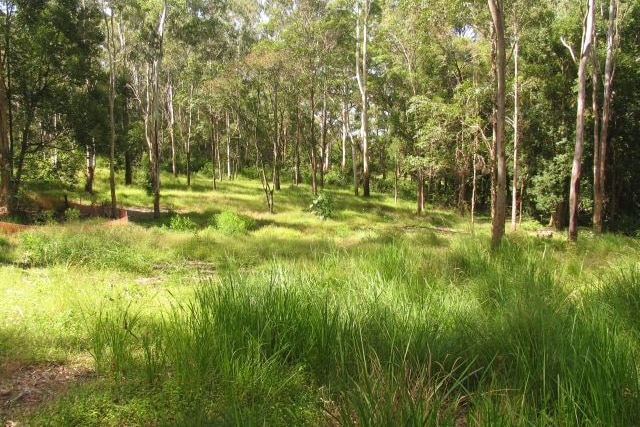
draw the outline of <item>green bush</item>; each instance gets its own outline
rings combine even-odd
[[[66,221],[68,222],[72,222],[77,221],[80,219],[81,213],[78,209],[74,208],[69,208],[65,210],[64,216]]]
[[[324,220],[330,218],[332,214],[333,204],[330,195],[324,192],[320,192],[312,201],[309,207],[309,210],[316,215]]]
[[[244,215],[241,215],[232,211],[224,211],[214,217],[214,224],[217,230],[218,230],[224,234],[232,235],[239,234],[244,234],[255,229],[257,226],[256,222],[251,218]]]
[[[198,226],[192,219],[187,216],[177,215],[171,217],[169,227],[170,229],[178,231],[193,231],[197,230]]]
[[[34,220],[35,224],[42,225],[53,225],[57,223],[54,212],[49,210],[44,210],[39,212],[38,212]]]
[[[325,184],[332,186],[339,187],[346,187],[350,185],[351,180],[348,172],[343,173],[339,170],[333,170],[328,171],[324,176]]]

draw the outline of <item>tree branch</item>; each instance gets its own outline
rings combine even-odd
[[[579,63],[578,62],[578,61],[572,46],[567,42],[564,36],[563,35],[560,39],[562,44],[568,49],[575,64]]]

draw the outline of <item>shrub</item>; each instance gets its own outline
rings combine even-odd
[[[325,184],[338,187],[347,187],[351,181],[348,172],[344,173],[339,170],[333,170],[328,171],[324,176]]]
[[[256,222],[252,218],[230,211],[224,211],[214,217],[214,226],[221,232],[228,235],[243,234],[255,229],[257,226]]]
[[[324,220],[330,218],[332,214],[332,202],[331,198],[328,194],[324,192],[320,192],[312,201],[309,207],[309,210],[316,215]]]
[[[69,208],[65,210],[64,215],[65,219],[67,222],[71,222],[78,221],[80,218],[81,214],[79,210],[75,208]]]
[[[49,210],[43,210],[39,212],[38,212],[35,217],[34,219],[34,223],[40,225],[52,225],[57,224],[57,222],[55,218],[54,212]]]
[[[171,216],[169,227],[170,229],[178,231],[193,231],[197,230],[198,226],[192,219],[187,216],[177,215]]]

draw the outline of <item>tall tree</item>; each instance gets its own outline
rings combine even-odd
[[[108,55],[108,72],[109,76],[108,95],[109,128],[110,132],[109,157],[109,177],[111,204],[111,214],[112,218],[116,218],[117,208],[115,174],[115,151],[117,136],[115,111],[116,89],[116,74],[117,52],[115,30],[115,17],[116,9],[103,0],[101,6],[103,16],[105,32],[105,42]]]
[[[568,235],[569,241],[575,242],[578,236],[579,208],[579,196],[581,172],[584,148],[585,117],[586,97],[586,82],[587,68],[589,61],[593,38],[594,31],[593,31],[595,16],[595,0],[588,0],[587,9],[584,22],[578,69],[578,84],[575,146],[572,167],[569,202],[569,230]]]
[[[371,4],[370,0],[360,0],[357,2],[356,49],[356,76],[361,97],[361,125],[360,134],[362,150],[363,172],[363,197],[370,197],[370,183],[369,150],[368,128],[369,122],[368,87],[367,83],[368,77],[368,67],[367,63],[368,57],[369,25],[369,21],[371,9]]]
[[[607,34],[606,57],[603,81],[604,85],[604,89],[601,119],[600,125],[596,127],[596,132],[599,127],[600,135],[594,135],[594,167],[593,188],[594,192],[593,209],[593,226],[595,234],[599,234],[603,232],[605,192],[605,183],[607,156],[607,148],[611,115],[611,106],[613,99],[613,83],[615,67],[615,53],[619,45],[618,20],[619,0],[610,0],[609,5],[608,28]],[[595,77],[598,71],[595,67],[593,71]],[[596,57],[597,53],[594,48],[593,56]]]
[[[494,37],[494,53],[493,57],[496,83],[495,96],[493,151],[494,163],[493,161],[492,198],[492,244],[494,248],[499,246],[505,230],[506,208],[506,158],[505,154],[506,84],[506,53],[504,23],[503,2],[496,0],[488,0],[493,25]]]
[[[4,204],[8,211],[12,205],[9,201],[10,192],[11,164],[10,158],[11,154],[9,136],[9,103],[7,87],[5,75],[7,63],[6,58],[6,48],[0,51],[0,205]]]

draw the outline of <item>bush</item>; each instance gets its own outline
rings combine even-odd
[[[44,210],[39,212],[38,212],[34,219],[34,223],[40,225],[52,225],[57,224],[57,221],[56,221],[54,212],[49,210]]]
[[[198,226],[192,219],[187,216],[176,215],[171,217],[169,227],[170,229],[178,231],[193,231],[197,230]]]
[[[332,214],[332,202],[331,198],[328,194],[324,192],[320,192],[312,201],[310,207],[309,205],[309,210],[316,215],[324,220],[330,218]]]
[[[68,222],[72,222],[77,221],[80,219],[81,213],[78,209],[74,208],[69,208],[65,210],[64,215],[66,221]]]
[[[324,175],[325,184],[332,186],[339,187],[346,187],[350,185],[351,180],[348,174],[348,170],[345,174],[339,170],[333,169],[329,171]]]
[[[239,234],[244,234],[249,231],[254,230],[257,226],[256,222],[252,218],[229,211],[224,211],[217,215],[216,215],[213,222],[217,230],[218,230],[224,234],[232,235]]]

